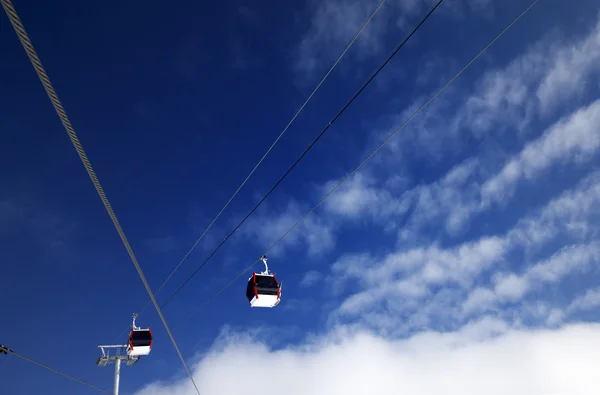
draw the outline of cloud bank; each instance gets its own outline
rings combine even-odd
[[[600,353],[588,352],[600,348],[600,325],[573,325],[553,330],[531,331],[501,327],[502,335],[491,335],[485,331],[478,337],[473,335],[482,329],[473,324],[455,333],[446,334],[430,332],[402,340],[390,340],[367,333],[346,333],[342,331],[297,347],[275,350],[249,337],[236,335],[222,340],[194,366],[194,377],[203,395],[225,395],[259,391],[276,392],[283,395],[325,394],[330,395],[401,394],[410,395],[436,394],[457,395],[590,395],[600,393],[600,383],[597,379],[597,368],[600,364]],[[187,378],[171,384],[154,383],[135,393],[141,395],[191,395],[196,393]],[[492,329],[492,323],[483,323],[484,329]]]

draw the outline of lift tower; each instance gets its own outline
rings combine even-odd
[[[127,345],[101,345],[97,347],[101,348],[102,355],[98,359],[96,363],[99,367],[103,367],[111,363],[115,363],[114,384],[114,395],[119,395],[119,389],[120,371],[121,361],[125,361],[127,367],[139,361],[140,357],[138,356],[131,356],[126,353]]]

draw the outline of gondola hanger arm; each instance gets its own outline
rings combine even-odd
[[[265,266],[265,271],[262,273],[260,274],[264,274],[269,275],[269,271],[267,263],[267,259],[266,255],[264,255],[259,258],[264,264]]]

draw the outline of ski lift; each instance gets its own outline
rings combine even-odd
[[[127,348],[127,354],[130,356],[138,356],[147,355],[151,352],[153,338],[151,330],[149,328],[143,329],[136,326],[135,321],[137,314],[133,314],[132,330],[130,334],[128,343]]]
[[[248,281],[246,295],[251,307],[274,307],[278,305],[281,299],[281,283],[278,282],[274,274],[270,274],[268,269],[266,256],[263,256],[259,259],[262,260],[265,266],[265,271],[258,273],[254,272]]]

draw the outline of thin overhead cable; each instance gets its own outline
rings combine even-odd
[[[156,296],[163,288],[204,237],[209,230],[235,197],[261,164],[291,125],[299,115],[321,86],[355,42],[372,19],[380,9],[386,0],[381,1],[368,19],[364,22],[362,26],[351,41],[337,59],[315,88],[275,140],[245,179],[229,199],[217,215],[208,226],[202,234],[196,241],[185,255],[154,294]],[[144,307],[139,312],[140,315],[152,301],[148,301]],[[124,331],[119,338],[126,332]]]
[[[121,239],[157,311],[178,355],[194,386],[198,394],[200,394],[192,375],[186,363],[157,302],[139,264],[135,255],[116,216],[92,166],[75,132],[40,60],[11,1],[12,0],[0,0],[23,46],[49,97],[73,144],[98,193]]]
[[[434,94],[417,110],[409,117],[374,150],[337,184],[323,196],[319,202],[308,212],[290,228],[270,247],[261,255],[266,255],[283,240],[286,236],[309,216],[313,212],[338,188],[384,146],[418,114],[426,107],[443,91],[489,48],[497,40],[537,3],[539,0],[535,0],[500,32],[478,53],[443,86]],[[215,298],[255,265],[261,259],[258,259],[241,272],[231,281],[205,302],[182,322],[186,321],[196,314],[206,305]]]
[[[0,344],[0,354],[6,353],[11,354],[19,358],[39,366],[70,379],[85,385],[102,392],[110,394],[114,392],[103,389],[85,381],[48,366],[39,362],[22,355]],[[4,357],[0,355],[0,359]]]
[[[445,0],[439,0],[417,24],[407,36],[369,78],[332,119],[319,134],[281,177],[262,198],[248,214],[235,227],[221,242],[195,271],[183,283],[161,306],[164,308],[169,301],[184,288],[187,284],[212,257],[221,247],[237,230],[258,208],[279,185],[327,131],[352,103],[372,81],[416,32],[441,4]]]

